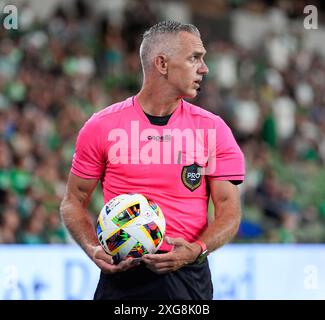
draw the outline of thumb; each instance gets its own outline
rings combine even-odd
[[[105,262],[110,264],[114,264],[112,257],[104,251],[104,250],[101,246],[97,246],[94,251],[93,256],[93,260],[98,259],[105,261]]]

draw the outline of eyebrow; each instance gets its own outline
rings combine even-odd
[[[202,51],[196,51],[192,52],[192,55],[197,55],[204,56],[206,54],[206,50]]]

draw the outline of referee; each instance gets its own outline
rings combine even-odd
[[[138,94],[108,107],[95,114],[85,123],[78,136],[65,196],[61,204],[61,212],[64,223],[73,237],[91,259],[102,271],[93,299],[160,299],[209,300],[214,297],[207,255],[231,240],[235,235],[240,224],[241,214],[238,186],[243,180],[245,172],[244,157],[229,128],[221,118],[184,100],[197,97],[203,77],[209,72],[204,60],[206,52],[198,30],[195,26],[171,21],[163,21],[153,26],[144,33],[140,49],[140,57],[144,75],[142,88]],[[166,218],[166,236],[158,254],[146,254],[141,261],[130,259],[114,264],[112,257],[106,254],[99,242],[87,208],[93,192],[100,180],[105,203],[117,195],[125,193],[140,193],[158,203]],[[207,214],[210,195],[214,205],[215,219],[208,224]]]

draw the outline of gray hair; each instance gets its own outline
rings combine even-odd
[[[176,35],[182,31],[188,32],[200,37],[200,32],[194,25],[190,24],[184,24],[179,22],[173,21],[163,21],[156,24],[149,29],[143,34],[143,38],[142,42],[140,46],[140,58],[142,66],[144,72],[149,68],[150,64],[150,60],[153,56],[155,54],[163,53],[167,54],[171,54],[172,49],[168,44],[167,38],[171,35]]]

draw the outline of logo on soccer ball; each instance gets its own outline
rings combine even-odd
[[[201,185],[202,179],[202,167],[195,163],[189,166],[184,166],[182,170],[182,176],[181,174],[182,181],[186,188],[193,192],[195,190]]]
[[[144,217],[147,219],[152,219],[152,212],[148,211],[147,210],[144,214]]]

